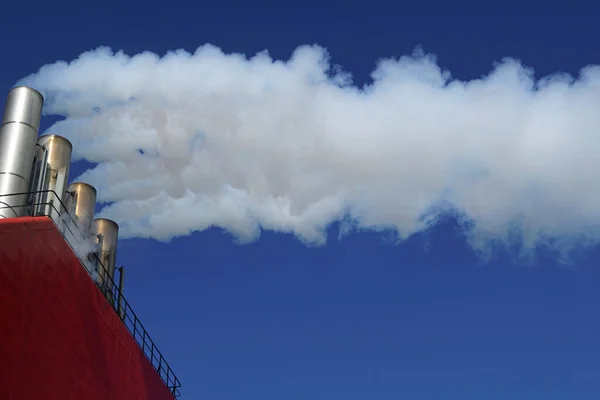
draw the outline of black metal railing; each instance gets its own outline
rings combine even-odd
[[[0,218],[11,218],[19,216],[45,216],[50,218],[55,224],[65,240],[77,255],[83,266],[104,295],[155,369],[174,397],[179,397],[180,382],[167,362],[160,352],[137,316],[106,269],[96,253],[88,251],[91,237],[86,237],[66,208],[59,196],[52,190],[0,195]]]

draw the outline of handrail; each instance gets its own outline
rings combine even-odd
[[[65,240],[73,250],[84,268],[101,291],[150,362],[174,397],[179,397],[180,382],[167,362],[160,352],[137,316],[109,274],[96,253],[90,253],[85,259],[77,250],[77,242],[82,243],[91,240],[85,236],[55,191],[51,190],[40,190],[36,191],[0,195],[0,210],[9,209],[16,214],[15,209],[20,208],[26,208],[26,215],[31,216],[33,210],[46,210],[47,208],[38,206],[49,206],[55,211],[48,214],[41,212],[33,216],[46,216],[52,220]],[[10,206],[3,201],[10,196],[25,196],[29,199],[28,204]],[[48,202],[35,202],[35,199],[49,199],[53,199]],[[42,194],[51,194],[55,196],[38,196]],[[103,280],[99,282],[98,276],[104,276]],[[57,199],[59,210],[53,200]],[[68,231],[71,239],[66,236]]]

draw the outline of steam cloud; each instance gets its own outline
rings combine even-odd
[[[515,59],[503,59],[486,77],[466,82],[455,80],[437,65],[435,58],[418,50],[410,56],[380,61],[368,86],[354,86],[349,74],[330,64],[326,50],[316,46],[299,47],[288,62],[272,60],[265,51],[249,58],[239,54],[226,54],[208,44],[192,54],[179,50],[161,57],[148,52],[131,57],[104,47],[84,53],[70,63],[56,61],[18,83],[38,88],[46,97],[45,113],[67,117],[48,130],[66,137],[74,143],[74,156],[99,164],[78,178],[97,186],[100,201],[111,203],[101,213],[121,223],[121,237],[150,237],[163,240],[216,226],[224,228],[245,242],[255,239],[262,229],[293,233],[306,242],[323,244],[328,224],[342,220],[344,232],[355,229],[392,229],[401,239],[436,224],[440,217],[449,214],[459,218],[472,245],[480,249],[495,241],[522,243],[524,249],[543,243],[558,247],[596,243],[600,237],[600,191],[596,175],[600,167],[600,66],[585,66],[576,78],[561,73],[538,80]]]

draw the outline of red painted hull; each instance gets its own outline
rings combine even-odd
[[[115,312],[49,218],[45,217],[0,219],[0,400],[173,400],[174,398]]]

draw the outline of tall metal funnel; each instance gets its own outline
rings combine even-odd
[[[119,227],[117,223],[109,219],[101,218],[93,219],[92,228],[92,234],[101,236],[99,258],[104,268],[100,267],[98,273],[99,271],[100,284],[104,286],[105,284],[112,293],[114,285],[114,274],[116,263],[116,255]],[[110,279],[106,279],[108,276]]]
[[[87,183],[79,182],[71,183],[67,188],[67,192],[64,198],[65,205],[70,215],[71,215],[81,231],[86,237],[90,234],[95,211],[97,192],[95,188]]]
[[[36,152],[34,166],[34,173],[36,185],[36,190],[41,192],[36,195],[36,206],[34,215],[41,215],[50,216],[56,224],[60,223],[59,216],[64,214],[65,210],[60,202],[64,202],[67,185],[71,159],[72,145],[66,138],[56,135],[45,135],[40,137],[37,141],[38,146]]]
[[[32,172],[35,148],[44,100],[42,95],[37,91],[28,87],[16,87],[8,92],[2,123],[0,127],[0,218],[9,218],[27,215],[30,211],[27,205],[29,195],[13,195],[17,193],[25,193],[30,191],[30,181]]]

